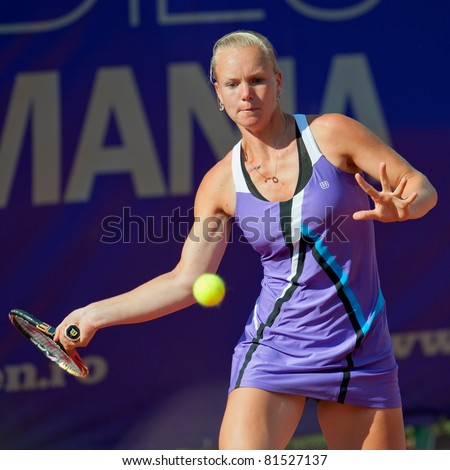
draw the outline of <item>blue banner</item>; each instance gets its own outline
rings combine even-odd
[[[102,330],[82,353],[92,371],[86,380],[76,380],[48,361],[13,329],[6,314],[13,307],[22,308],[54,325],[75,308],[128,290],[175,266],[192,220],[195,191],[205,172],[240,138],[230,120],[219,109],[208,75],[212,46],[221,35],[236,29],[253,29],[269,37],[276,48],[284,77],[283,102],[285,111],[312,114],[337,111],[358,118],[428,176],[440,195],[438,206],[423,219],[395,224],[376,224],[379,267],[398,364],[406,423],[430,423],[450,413],[450,327],[449,304],[449,199],[445,172],[450,146],[449,64],[448,3],[436,0],[410,2],[381,0],[227,0],[184,2],[168,0],[68,0],[64,2],[19,0],[3,2],[0,14],[0,298],[3,311],[0,320],[0,449],[215,449],[226,396],[232,351],[259,291],[261,274],[258,257],[235,230],[219,272],[227,282],[227,296],[221,306],[210,310],[195,306],[152,322]],[[317,432],[315,417],[307,413],[297,433]]]

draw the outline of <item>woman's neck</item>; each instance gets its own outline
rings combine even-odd
[[[242,133],[242,144],[244,152],[249,160],[257,159],[259,163],[266,160],[271,160],[280,158],[287,150],[292,142],[295,138],[295,132],[293,132],[292,120],[291,116],[284,113],[282,113],[277,117],[262,131],[257,133],[244,129]]]

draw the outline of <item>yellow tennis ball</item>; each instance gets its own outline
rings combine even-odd
[[[205,273],[197,278],[193,286],[193,293],[194,297],[199,304],[206,307],[210,307],[215,306],[221,303],[225,295],[226,290],[224,281],[220,276],[210,273]]]

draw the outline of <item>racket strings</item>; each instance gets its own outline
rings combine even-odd
[[[68,354],[54,341],[51,338],[40,331],[26,321],[16,317],[15,320],[26,333],[30,339],[50,360],[59,364],[59,366],[71,374],[79,376],[81,372],[80,368]]]

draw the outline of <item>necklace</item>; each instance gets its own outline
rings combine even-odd
[[[245,152],[244,158],[246,162],[250,165],[251,169],[251,171],[255,170],[258,174],[264,178],[264,182],[267,183],[268,181],[272,181],[274,183],[278,183],[279,179],[276,177],[278,161],[278,154],[277,157],[276,163],[275,167],[274,176],[270,177],[267,177],[260,172],[259,170],[261,167],[261,165],[254,165],[250,162],[249,161],[247,154]]]
[[[279,182],[279,180],[276,175],[277,174],[277,170],[279,155],[277,152],[277,156],[275,166],[274,175],[270,177],[268,177],[259,171],[260,167],[261,169],[261,164],[254,165],[254,164],[250,162],[249,158],[245,150],[244,151],[244,159],[247,164],[251,167],[251,171],[255,171],[261,176],[264,178],[264,182],[266,183],[271,180],[274,184]],[[285,128],[280,140],[281,141],[283,137],[287,134],[288,130],[288,118],[285,117]],[[277,149],[278,145],[274,147]]]

